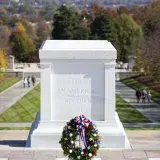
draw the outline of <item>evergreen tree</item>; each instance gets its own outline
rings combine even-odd
[[[77,40],[85,40],[89,39],[90,33],[90,28],[86,25],[88,24],[83,24],[82,21],[84,20],[84,16],[79,14],[78,13],[76,9],[75,11],[75,8],[62,5],[64,6],[60,7],[57,14],[55,14],[54,19],[52,34],[52,38],[55,39],[65,39],[70,40],[68,39]]]
[[[89,31],[89,29],[84,27],[81,28],[80,23],[81,18],[76,11],[71,8],[64,6],[63,6],[59,8],[58,13],[54,15],[54,20],[52,34],[52,38],[55,39],[87,39],[89,33],[86,32]]]
[[[92,21],[90,28],[91,26],[91,39],[107,40],[111,42],[118,51],[119,51],[119,45],[117,33],[116,22],[112,16],[108,14],[103,13],[99,15],[97,15],[97,16],[93,22]]]
[[[90,28],[86,26],[84,27],[80,26],[75,32],[74,35],[74,39],[77,40],[88,40],[90,35]]]
[[[67,8],[66,6],[63,6],[59,8],[59,13],[55,14],[54,19],[53,29],[52,34],[53,39],[74,39],[74,33],[75,31],[78,27],[78,17],[77,13],[73,12],[72,10]]]

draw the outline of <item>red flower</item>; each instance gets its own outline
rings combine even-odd
[[[94,155],[96,155],[96,150],[95,150],[91,153]]]

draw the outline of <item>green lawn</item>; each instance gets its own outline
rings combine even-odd
[[[16,77],[10,76],[6,76],[0,79],[0,93],[8,88],[19,81],[20,79]]]
[[[40,102],[40,87],[39,85],[37,86],[27,94],[20,100],[14,105],[7,110],[2,114],[0,116],[0,122],[32,122],[35,118],[35,116],[38,110],[39,110]]]
[[[116,96],[116,110],[118,114],[121,121],[121,122],[128,123],[144,123],[151,122],[145,117],[138,111],[128,103],[121,98],[122,97]]]
[[[147,89],[146,90],[151,92],[153,102],[154,101],[160,103],[160,93],[156,91],[155,91],[147,86],[139,82],[132,78],[128,78],[121,80],[123,83],[130,87],[134,89],[141,88]]]
[[[0,130],[30,130],[30,127],[0,127]]]
[[[0,122],[30,122],[34,121],[35,117],[36,114],[39,109],[40,103],[40,85],[38,85],[31,91],[26,95],[19,101],[2,114],[0,116]],[[149,122],[148,120],[131,106],[127,103],[121,98],[117,96],[117,100],[116,98],[117,104],[117,111],[122,122]]]

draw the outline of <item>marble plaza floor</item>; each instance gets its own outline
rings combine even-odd
[[[156,130],[158,131],[127,131],[127,133],[132,149],[130,150],[100,150],[97,157],[101,157],[102,160],[155,160],[159,160],[160,158],[160,131]],[[50,149],[34,149],[24,148],[26,139],[28,134],[28,131],[1,131],[0,134],[0,160],[55,160],[56,158],[60,158],[64,157],[62,151],[58,151]]]

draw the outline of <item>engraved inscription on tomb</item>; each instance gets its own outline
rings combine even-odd
[[[77,79],[67,78],[69,79],[57,81],[58,88],[57,89],[57,95],[62,98],[61,99],[64,103],[69,104],[86,104],[91,102],[91,94],[95,91],[91,90],[91,84],[90,79]]]
[[[89,94],[94,93],[94,90],[91,90],[91,91],[85,88],[68,88],[70,89],[63,88],[59,88],[57,92],[61,94],[67,95],[66,94],[69,96],[76,95],[85,94]]]

